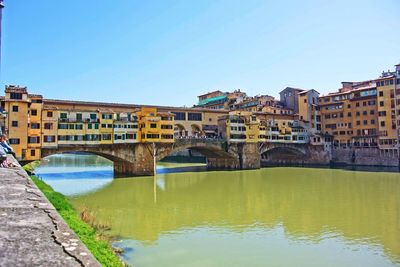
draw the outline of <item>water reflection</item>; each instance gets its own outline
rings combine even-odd
[[[93,155],[81,154],[61,154],[59,155],[53,155],[42,160],[40,166],[35,170],[35,174],[53,187],[57,191],[68,196],[85,194],[89,192],[95,191],[110,184],[113,180],[113,167],[112,162],[104,158]]]
[[[389,266],[400,265],[400,177],[399,173],[368,172],[331,169],[280,168],[270,168],[261,170],[226,172],[192,172],[159,174],[156,179],[145,177],[130,179],[117,179],[98,189],[72,198],[73,203],[77,209],[89,208],[100,222],[112,225],[112,234],[119,238],[115,245],[125,249],[124,260],[135,266],[360,266]],[[76,190],[77,186],[69,185]]]
[[[347,243],[366,244],[381,247],[393,261],[398,261],[400,254],[400,198],[398,193],[400,189],[400,176],[395,173],[372,173],[325,169],[283,168],[272,168],[254,171],[183,173],[161,175],[156,182],[151,178],[115,180],[108,186],[94,193],[75,199],[74,203],[81,208],[85,206],[95,211],[98,219],[112,224],[114,234],[124,239],[137,240],[142,244],[153,245],[171,235],[185,232],[189,229],[218,228],[237,233],[260,232],[256,229],[283,229],[284,238],[300,242],[306,241],[317,244],[324,240],[335,238],[344,239]]]

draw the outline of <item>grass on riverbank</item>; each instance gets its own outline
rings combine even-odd
[[[93,227],[83,221],[64,195],[53,190],[52,187],[47,184],[36,177],[32,175],[32,180],[45,195],[47,198],[53,205],[69,226],[78,236],[100,263],[104,266],[125,266],[119,258],[114,252],[108,241],[100,236]]]
[[[34,172],[34,169],[40,165],[40,161],[38,160],[31,162],[23,166],[22,166],[25,171],[30,175]]]

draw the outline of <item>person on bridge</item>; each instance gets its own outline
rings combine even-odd
[[[7,140],[7,136],[5,134],[1,134],[0,137],[0,144],[6,153],[9,154],[13,155],[14,159],[16,156],[12,148],[8,143]]]

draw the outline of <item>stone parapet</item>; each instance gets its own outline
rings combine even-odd
[[[18,164],[18,167],[12,168],[0,168],[0,266],[101,266],[98,262],[76,235],[68,226],[43,194],[32,181],[23,169]],[[17,162],[11,158],[8,159]]]

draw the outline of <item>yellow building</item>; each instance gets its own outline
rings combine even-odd
[[[319,93],[313,89],[308,90],[300,92],[298,94],[299,101],[298,99],[299,113],[299,120],[303,121],[312,132],[316,133],[321,131],[321,121],[320,110],[318,104]]]
[[[395,96],[396,88],[396,74],[389,72],[387,73],[383,73],[381,77],[376,80],[377,96],[378,121],[379,141],[379,147],[382,149],[397,149],[398,138],[397,133],[397,128],[400,126],[396,119],[397,115],[395,110],[399,110],[398,106],[400,103],[396,100],[398,93]]]
[[[231,111],[228,115],[220,116],[218,123],[218,130],[222,138],[226,138],[230,142],[239,142],[254,143],[259,142],[260,138],[260,128],[262,128],[261,124],[256,115],[251,112],[247,111]]]
[[[57,147],[58,143],[57,141],[58,135],[58,123],[59,113],[56,107],[44,107],[42,110],[42,116],[41,114],[42,122],[42,147],[47,147],[45,148],[53,147]]]
[[[42,141],[41,135],[42,129],[42,121],[41,114],[42,116],[43,98],[41,95],[34,95],[28,94],[28,98],[30,101],[29,107],[28,124],[28,135],[27,150],[28,152],[26,156],[26,160],[36,160],[40,158],[41,149]]]
[[[113,126],[114,118],[115,114],[110,110],[100,110],[100,117],[99,121],[100,125],[100,144],[112,144],[113,142]]]
[[[4,108],[7,113],[6,124],[6,133],[9,137],[10,144],[13,148],[16,155],[17,159],[21,160],[32,156],[28,150],[28,134],[29,112],[30,99],[29,99],[26,87],[12,86],[7,86],[5,91]]]
[[[174,143],[174,114],[167,112],[158,112],[156,108],[143,107],[139,110],[136,113],[138,120],[140,136],[140,142],[157,142]]]

